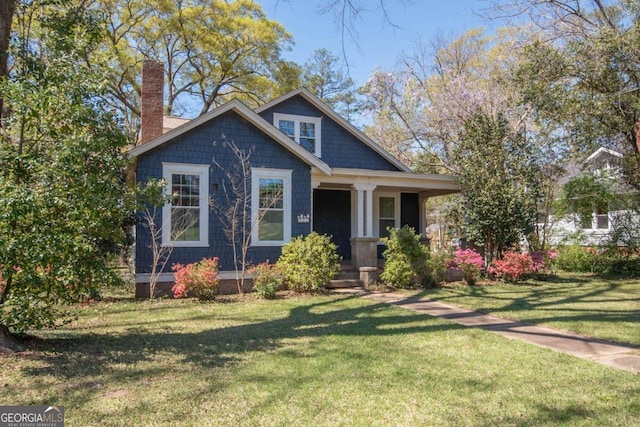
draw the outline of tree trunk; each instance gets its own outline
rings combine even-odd
[[[24,351],[24,348],[20,345],[9,331],[7,327],[3,325],[0,325],[0,353],[10,354],[18,352]]]
[[[13,16],[15,12],[17,4],[17,0],[2,0],[0,3],[0,80],[4,79],[8,73],[8,52],[11,36],[11,27]],[[4,105],[2,96],[0,98],[0,120],[3,116],[3,111]],[[0,121],[0,127],[3,125]]]

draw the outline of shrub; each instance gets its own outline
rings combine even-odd
[[[438,250],[429,254],[429,258],[427,261],[427,265],[428,271],[434,284],[438,285],[442,284],[445,280],[446,273],[448,266],[452,261],[452,254],[446,251],[442,250]]]
[[[258,296],[267,299],[272,299],[276,297],[276,294],[281,282],[279,268],[274,264],[270,264],[268,260],[263,263],[258,264],[250,268],[249,271],[253,276],[253,286]]]
[[[479,276],[481,270],[483,266],[483,260],[481,255],[475,250],[470,248],[463,250],[458,247],[454,254],[453,266],[462,270],[464,279],[468,285],[475,285]]]
[[[490,273],[507,282],[516,283],[525,275],[534,272],[534,262],[532,256],[529,254],[524,254],[516,252],[505,252],[502,259],[494,261],[489,270]]]
[[[213,300],[219,291],[218,262],[218,257],[212,258],[205,258],[198,262],[185,265],[179,264],[173,264],[172,269],[175,273],[175,283],[172,289],[175,298],[190,296],[194,296],[200,300]]]
[[[382,281],[390,285],[400,288],[414,288],[430,284],[432,281],[427,268],[428,252],[428,248],[424,245],[420,243],[420,236],[416,234],[414,229],[404,225],[402,228],[389,228],[390,234],[385,240],[387,247],[383,254],[385,261],[385,267],[383,272],[380,277]]]
[[[560,269],[569,272],[593,272],[597,257],[597,254],[593,250],[579,246],[578,244],[571,244],[573,245],[562,246],[558,248],[558,255],[554,262],[555,266]]]
[[[600,274],[617,276],[622,277],[636,277],[640,276],[640,260],[637,255],[630,253],[624,248],[611,247],[595,257],[593,268],[593,272]]]
[[[533,273],[542,273],[551,270],[555,268],[555,260],[558,256],[556,249],[551,249],[547,251],[534,251],[531,255],[532,260],[533,264]]]
[[[314,292],[327,283],[340,271],[340,258],[336,251],[338,247],[330,241],[330,236],[323,235],[313,232],[305,237],[299,236],[293,239],[282,247],[282,253],[276,264],[283,276],[284,282],[288,288],[297,292]]]

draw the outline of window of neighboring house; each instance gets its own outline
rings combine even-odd
[[[609,219],[608,210],[605,208],[600,208],[596,210],[596,228],[599,229],[608,229],[609,227]]]
[[[274,113],[274,124],[278,129],[305,148],[305,149],[321,158],[321,119],[317,117],[313,117]]]
[[[251,229],[252,237],[252,245],[259,246],[279,246],[289,241],[291,237],[291,170],[252,168],[252,225]]]
[[[386,229],[389,227],[393,228],[398,226],[399,218],[399,198],[395,195],[378,195],[377,199],[377,203],[375,207],[377,211],[377,223],[378,227],[377,234],[380,238],[389,237],[389,231]]]
[[[171,201],[163,207],[163,218],[162,243],[166,245],[183,246],[208,246],[208,197],[209,165],[192,165],[163,163],[163,175],[166,182],[166,190]]]
[[[593,220],[592,215],[582,215],[579,217],[580,223],[580,227],[583,229],[592,229],[593,227]]]

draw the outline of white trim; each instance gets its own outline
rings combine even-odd
[[[597,150],[586,159],[587,164],[588,163],[590,162],[601,155],[601,154],[606,153],[615,157],[622,158],[624,158],[622,154],[618,152],[604,147],[601,147]]]
[[[165,195],[171,197],[172,174],[188,174],[200,176],[199,185],[199,210],[200,232],[198,241],[171,241],[171,203],[165,204],[162,209],[162,244],[177,247],[208,247],[209,206],[208,202],[209,176],[209,165],[195,164],[184,164],[163,162],[163,177],[165,181]]]
[[[374,195],[373,218],[374,216],[373,227],[373,236],[380,238],[380,198],[394,198],[394,227],[398,228],[400,225],[400,193],[379,192],[375,192]]]
[[[300,145],[300,123],[302,122],[314,124],[315,138],[314,153],[317,157],[321,158],[321,125],[322,121],[320,117],[316,117],[279,113],[273,113],[273,124],[275,128],[280,129],[279,125],[279,121],[290,121],[294,122],[294,140]]]
[[[175,276],[173,272],[163,272],[158,275],[157,280],[158,283],[162,283],[175,282]],[[236,280],[236,271],[218,271],[218,277],[222,280]],[[135,275],[135,283],[149,283],[151,275],[150,273],[140,273]],[[253,278],[253,275],[247,272],[245,274],[245,278]]]
[[[384,187],[388,190],[402,190],[408,192],[418,192],[430,197],[440,195],[456,193],[460,191],[457,178],[451,175],[429,174],[419,174],[403,172],[341,168],[334,168],[331,176],[323,176],[316,174],[312,171],[312,180],[320,182],[322,188],[326,188],[334,185],[356,185],[370,184],[379,187]]]
[[[292,170],[273,169],[265,168],[251,168],[251,246],[281,246],[291,240],[291,234],[292,220],[291,216],[292,206]],[[259,241],[259,182],[261,178],[278,179],[283,179],[283,240],[273,241]]]
[[[177,137],[229,111],[233,111],[280,144],[289,151],[309,165],[327,175],[331,175],[331,168],[325,163],[317,157],[286,136],[254,111],[237,99],[233,99],[219,107],[201,116],[146,143],[140,145],[129,151],[128,155],[132,157],[136,157],[147,152],[163,145],[171,141]]]
[[[299,88],[269,102],[254,110],[258,113],[265,111],[279,104],[284,101],[293,97],[299,95],[308,101],[319,110],[355,137],[395,166],[401,171],[407,172],[411,171],[409,167],[405,165],[349,122],[342,117],[305,88]]]

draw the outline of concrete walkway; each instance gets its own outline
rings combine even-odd
[[[440,317],[464,326],[480,328],[503,336],[510,339],[515,339],[587,359],[613,367],[633,372],[640,373],[640,349],[632,347],[560,331],[549,328],[526,324],[449,305],[423,298],[413,298],[393,292],[389,293],[373,292],[362,289],[351,288],[336,290],[338,292],[359,295],[366,298],[427,314],[431,316]]]

